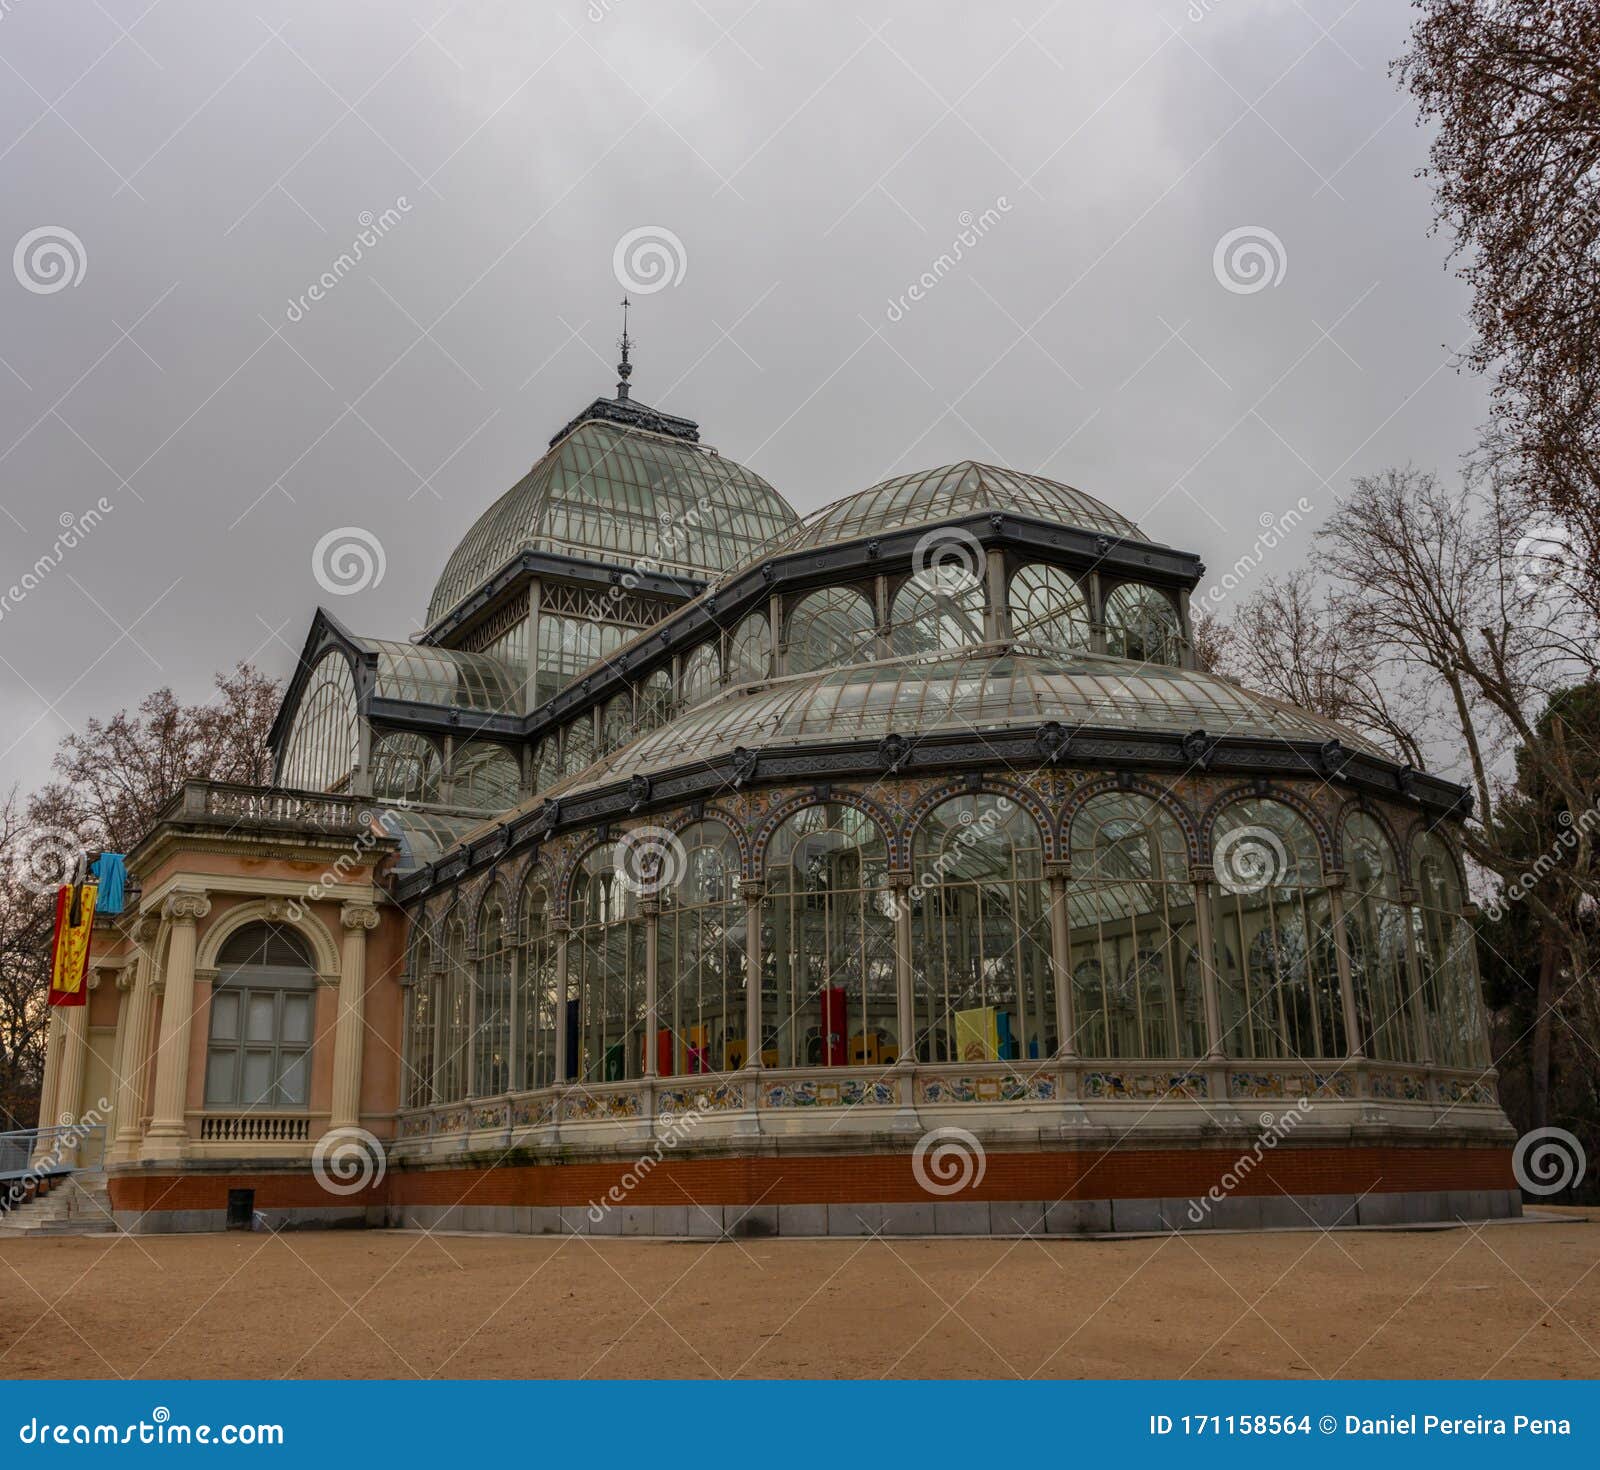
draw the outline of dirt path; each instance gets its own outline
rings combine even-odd
[[[1600,1377],[1600,1226],[1576,1214],[1556,1224],[1467,1228],[1438,1232],[1194,1236],[1128,1241],[767,1241],[706,1243],[368,1233],[22,1240],[0,1243],[0,1376],[121,1377],[1183,1377]]]

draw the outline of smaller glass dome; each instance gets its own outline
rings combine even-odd
[[[358,641],[368,651],[377,654],[375,697],[496,713],[522,714],[522,679],[518,671],[488,655],[433,646],[362,637]]]
[[[888,479],[830,504],[806,517],[800,526],[771,540],[753,559],[823,546],[986,511],[1006,512],[1087,531],[1143,541],[1148,540],[1134,522],[1077,488],[1038,476],[969,460]]]

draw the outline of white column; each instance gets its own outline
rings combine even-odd
[[[1058,1031],[1058,1057],[1075,1058],[1075,1019],[1069,959],[1070,933],[1067,891],[1071,870],[1066,863],[1048,863],[1046,867],[1050,907],[1051,961],[1056,990],[1056,1015]]]
[[[1219,977],[1217,968],[1213,916],[1213,897],[1214,873],[1212,867],[1196,865],[1191,868],[1196,920],[1196,936],[1200,959],[1207,1038],[1207,1060],[1218,1061],[1225,1059]]]
[[[1346,1032],[1346,1055],[1352,1059],[1364,1058],[1364,1039],[1361,1033],[1350,961],[1344,901],[1345,874],[1329,874],[1327,881],[1330,904],[1330,914],[1335,936],[1336,961]]]
[[[989,549],[986,554],[985,575],[986,581],[985,636],[987,642],[996,642],[1007,636],[1009,621],[1007,614],[1004,554],[1000,549]]]
[[[660,1024],[659,1001],[659,969],[658,950],[660,901],[655,898],[647,898],[640,901],[640,910],[645,926],[645,1034],[642,1062],[642,1076],[653,1079],[659,1075],[658,1035]],[[674,1036],[674,1050],[678,1041]]]
[[[567,1087],[570,1062],[568,1051],[568,1011],[569,927],[563,924],[556,931],[556,1023],[555,1054],[556,1076],[554,1086]]]
[[[365,955],[366,935],[378,925],[380,916],[373,905],[353,902],[342,905],[341,918],[344,933],[338,991],[331,1109],[329,1131],[354,1128],[359,1125],[364,1035]]]
[[[210,912],[211,903],[202,891],[179,891],[166,899],[162,916],[168,920],[170,932],[165,968],[161,1032],[157,1052],[157,1067],[151,1123],[143,1155],[150,1160],[177,1160],[183,1158],[187,1141],[186,1112],[190,1034],[192,1023],[198,921]]]
[[[902,1065],[916,1062],[913,935],[910,894],[915,881],[911,873],[890,873],[887,880],[894,893],[895,944],[897,987],[898,1055]]]
[[[50,1121],[57,1126],[68,1127],[78,1122],[88,1045],[88,1006],[86,997],[83,1005],[59,1008],[64,1014],[63,1042],[54,1101],[55,1115]],[[55,1151],[62,1163],[71,1163],[77,1152],[76,1148],[63,1142]],[[92,975],[85,984],[97,981],[98,975]]]
[[[46,1042],[44,1072],[39,1106],[38,1125],[41,1135],[35,1144],[34,1159],[48,1155],[53,1145],[43,1132],[56,1126],[56,1098],[60,1090],[58,1086],[66,1029],[66,1020],[61,1007],[51,1007],[49,1013]]]
[[[740,886],[745,905],[746,937],[746,1067],[761,1067],[762,1031],[761,985],[763,970],[763,957],[761,951],[761,904],[765,885],[758,880],[744,880]]]
[[[1423,997],[1422,964],[1415,931],[1419,896],[1414,888],[1401,889],[1400,899],[1405,915],[1404,931],[1410,992],[1409,1003],[1418,1045],[1418,1062],[1426,1068],[1434,1065],[1433,1042]]]
[[[155,957],[153,952],[160,930],[160,922],[154,915],[140,917],[131,930],[137,953],[131,976],[131,986],[124,1001],[125,1014],[116,1081],[116,1134],[112,1151],[118,1159],[132,1159],[138,1154],[143,1087],[149,1061],[150,1027],[154,989]]]

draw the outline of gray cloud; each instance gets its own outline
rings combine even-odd
[[[81,240],[86,265],[76,285],[40,292],[0,272],[0,593],[36,564],[72,514],[105,497],[116,509],[0,619],[0,780],[37,781],[64,731],[166,682],[192,697],[240,657],[285,672],[319,600],[359,631],[401,636],[415,628],[448,550],[481,510],[537,458],[550,434],[613,380],[617,318],[612,248],[630,228],[658,225],[683,242],[682,280],[638,298],[636,396],[699,421],[708,441],[764,474],[804,511],[891,473],[970,456],[1044,472],[1095,493],[1221,570],[1301,496],[1315,509],[1264,570],[1288,570],[1350,476],[1396,460],[1451,468],[1484,412],[1482,385],[1453,371],[1466,297],[1431,236],[1422,138],[1385,68],[1404,43],[1404,7],[1330,0],[797,6],[768,0],[551,4],[288,3],[270,10],[185,0],[10,1],[0,19],[0,169],[6,257],[29,231],[55,225]],[[331,600],[313,578],[311,548],[345,524],[375,531],[387,556],[381,585]],[[1256,291],[1226,290],[1212,268],[1218,239],[1249,225],[1282,242],[1281,279]]]

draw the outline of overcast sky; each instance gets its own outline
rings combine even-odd
[[[1198,551],[1218,575],[1302,497],[1314,508],[1262,571],[1290,569],[1353,476],[1401,461],[1453,472],[1485,410],[1481,384],[1455,370],[1467,298],[1430,227],[1423,135],[1388,73],[1411,12],[1396,0],[1086,0],[825,5],[794,0],[294,1],[263,7],[212,0],[0,0],[0,190],[9,273],[0,272],[0,595],[53,549],[62,523],[103,500],[113,509],[19,599],[0,598],[0,782],[38,783],[64,733],[165,683],[192,699],[241,658],[285,674],[320,601],[356,631],[404,638],[418,626],[445,556],[483,508],[526,470],[558,427],[615,380],[619,240],[644,231],[620,265],[637,279],[635,396],[701,423],[704,440],[759,471],[804,512],[893,474],[972,456],[1069,481],[1133,516],[1153,538]],[[367,529],[383,546],[383,580],[356,594],[331,598],[313,575],[318,540],[346,525]],[[309,294],[369,222],[359,265]],[[908,294],[966,232],[958,266]]]

